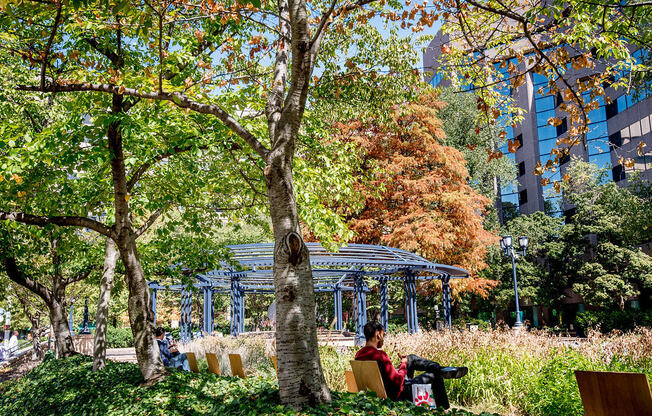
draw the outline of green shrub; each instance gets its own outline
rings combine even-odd
[[[300,412],[278,404],[279,396],[275,381],[259,377],[238,378],[218,376],[204,372],[197,374],[174,370],[162,381],[150,387],[141,386],[142,378],[136,364],[108,362],[104,370],[92,372],[92,357],[76,356],[66,359],[49,359],[20,379],[0,385],[0,414],[25,415],[134,415],[269,415],[422,415],[437,416],[445,413],[414,406],[407,402],[393,402],[387,399],[381,400],[368,393],[353,394],[333,392],[331,403]],[[473,415],[467,411],[455,410],[445,415]]]
[[[106,338],[107,348],[126,348],[134,346],[133,334],[130,328],[124,328],[108,327],[107,329]]]
[[[576,321],[576,325],[580,331],[585,332],[589,329],[598,329],[603,332],[607,333],[613,330],[620,330],[625,331],[632,330],[637,326],[641,326],[652,327],[652,310],[643,311],[635,310],[626,310],[622,311],[616,310],[605,310],[601,311],[587,311],[577,314]]]

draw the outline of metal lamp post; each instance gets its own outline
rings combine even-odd
[[[515,257],[517,256],[512,245],[512,236],[503,236],[500,242],[500,245],[505,257],[511,257],[512,266],[515,297],[516,319],[514,326],[514,328],[521,328],[523,325],[521,320],[519,302],[518,290],[515,263]],[[524,257],[529,241],[529,239],[525,235],[518,238],[519,249]]]

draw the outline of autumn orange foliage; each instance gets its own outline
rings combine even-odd
[[[469,176],[463,154],[454,148],[444,145],[445,135],[437,114],[444,104],[432,93],[426,93],[416,102],[395,107],[390,122],[381,123],[377,119],[372,125],[356,122],[336,124],[338,140],[354,142],[362,152],[363,169],[374,169],[356,183],[365,200],[364,209],[348,215],[349,225],[356,234],[352,242],[359,243],[388,245],[417,253],[432,261],[462,267],[473,273],[486,267],[485,259],[488,244],[497,243],[497,236],[483,228],[483,220],[492,201],[473,190],[468,182]],[[455,286],[455,292],[472,291],[484,296],[495,283],[484,279],[471,278]]]

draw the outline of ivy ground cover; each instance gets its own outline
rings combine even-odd
[[[92,358],[79,355],[71,358],[58,360],[48,356],[41,365],[20,379],[0,386],[0,413],[15,415],[175,415],[389,415],[426,415],[436,416],[444,413],[414,406],[409,403],[380,400],[371,394],[361,393],[356,395],[347,393],[333,392],[333,399],[331,403],[301,412],[280,405],[276,382],[262,377],[245,378],[221,377],[205,372],[197,374],[173,370],[169,376],[154,386],[141,386],[142,377],[137,366],[133,364],[109,362],[104,370],[92,373]],[[445,414],[469,416],[474,414],[459,409]]]

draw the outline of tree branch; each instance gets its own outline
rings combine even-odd
[[[10,212],[0,211],[0,220],[9,220],[26,224],[39,226],[43,227],[49,224],[67,227],[81,227],[88,228],[108,237],[113,238],[114,234],[112,229],[104,224],[86,217],[66,216],[40,216],[22,213],[23,212]]]
[[[124,64],[124,59],[119,55],[110,49],[102,46],[95,37],[90,38],[84,38],[85,42],[87,43],[97,51],[109,59],[113,65],[117,68],[121,68]]]
[[[19,269],[13,256],[3,253],[2,256],[2,262],[7,276],[14,282],[36,294],[44,300],[46,304],[50,304],[52,299],[52,292],[38,282],[27,276],[21,271]]]
[[[87,268],[87,269],[80,273],[76,276],[67,278],[65,282],[65,286],[69,285],[69,284],[77,282],[86,279],[90,274],[93,270],[97,269],[96,265],[92,265]]]
[[[149,161],[145,162],[136,169],[131,177],[127,183],[127,190],[130,192],[135,185],[150,167],[162,160],[169,157],[189,151],[196,147],[193,146],[188,146],[184,147],[175,147],[169,151],[156,156]],[[204,150],[208,149],[207,145],[199,146],[196,148]]]
[[[184,94],[176,92],[142,92],[137,89],[109,84],[83,83],[72,83],[74,84],[56,85],[49,85],[44,88],[38,86],[28,85],[23,85],[16,87],[19,91],[54,92],[75,92],[92,91],[123,95],[147,99],[169,101],[181,108],[187,108],[203,114],[214,115],[242,139],[266,161],[269,150],[250,132],[228,113],[218,105],[200,103],[191,99]]]
[[[162,207],[154,211],[151,215],[146,221],[139,229],[135,231],[135,238],[139,237],[151,227],[162,214],[164,210],[167,207]]]
[[[45,49],[43,52],[43,56],[41,72],[41,78],[40,82],[41,88],[45,88],[45,79],[46,71],[50,50],[60,23],[62,11],[62,0],[57,0],[57,13],[55,17],[54,25],[47,44]]]

